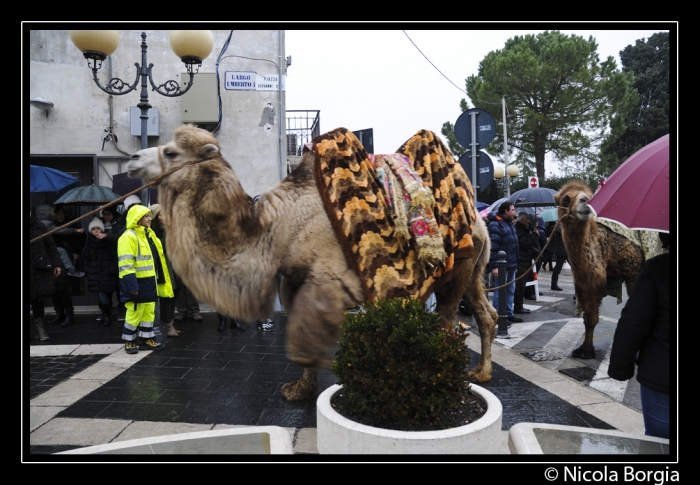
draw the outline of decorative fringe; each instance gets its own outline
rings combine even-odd
[[[408,242],[410,235],[414,238],[416,245],[417,258],[424,265],[436,266],[438,264],[443,265],[447,256],[444,247],[443,239],[432,211],[435,201],[430,189],[412,167],[411,161],[405,156],[400,154],[380,155],[369,154],[369,159],[385,189],[387,204],[393,212],[395,224],[395,234],[402,247]]]

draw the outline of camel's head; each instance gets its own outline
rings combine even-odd
[[[558,215],[560,220],[564,221],[570,216],[577,220],[585,222],[594,217],[594,212],[588,204],[588,202],[592,196],[592,191],[586,184],[576,181],[568,182],[554,197],[555,201],[558,207]]]
[[[185,125],[175,130],[174,139],[165,145],[141,150],[134,154],[127,166],[128,174],[130,178],[139,178],[149,181],[162,173],[191,161],[199,161],[211,158],[219,154],[219,146],[217,141],[211,133],[203,129],[198,128],[192,125]]]

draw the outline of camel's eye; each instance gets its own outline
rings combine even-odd
[[[570,204],[571,200],[569,196],[567,195],[563,198],[562,203],[562,205],[567,206]]]
[[[173,150],[169,148],[165,148],[163,152],[165,157],[172,159],[173,158],[177,155],[176,151]]]

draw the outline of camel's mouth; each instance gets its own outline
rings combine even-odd
[[[583,207],[578,209],[576,212],[578,215],[580,219],[586,219],[592,216],[593,215],[593,211],[588,205],[584,205]]]

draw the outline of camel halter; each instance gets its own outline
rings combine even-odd
[[[165,166],[162,154],[162,145],[158,147],[158,159],[161,170],[161,173],[148,182],[136,189],[85,214],[67,223],[53,229],[31,240],[30,245],[54,233],[94,214],[105,208],[119,203],[128,197],[137,193],[146,188],[159,183],[167,176],[187,166],[213,159],[211,158],[196,160],[192,160],[169,170],[165,172]]]

